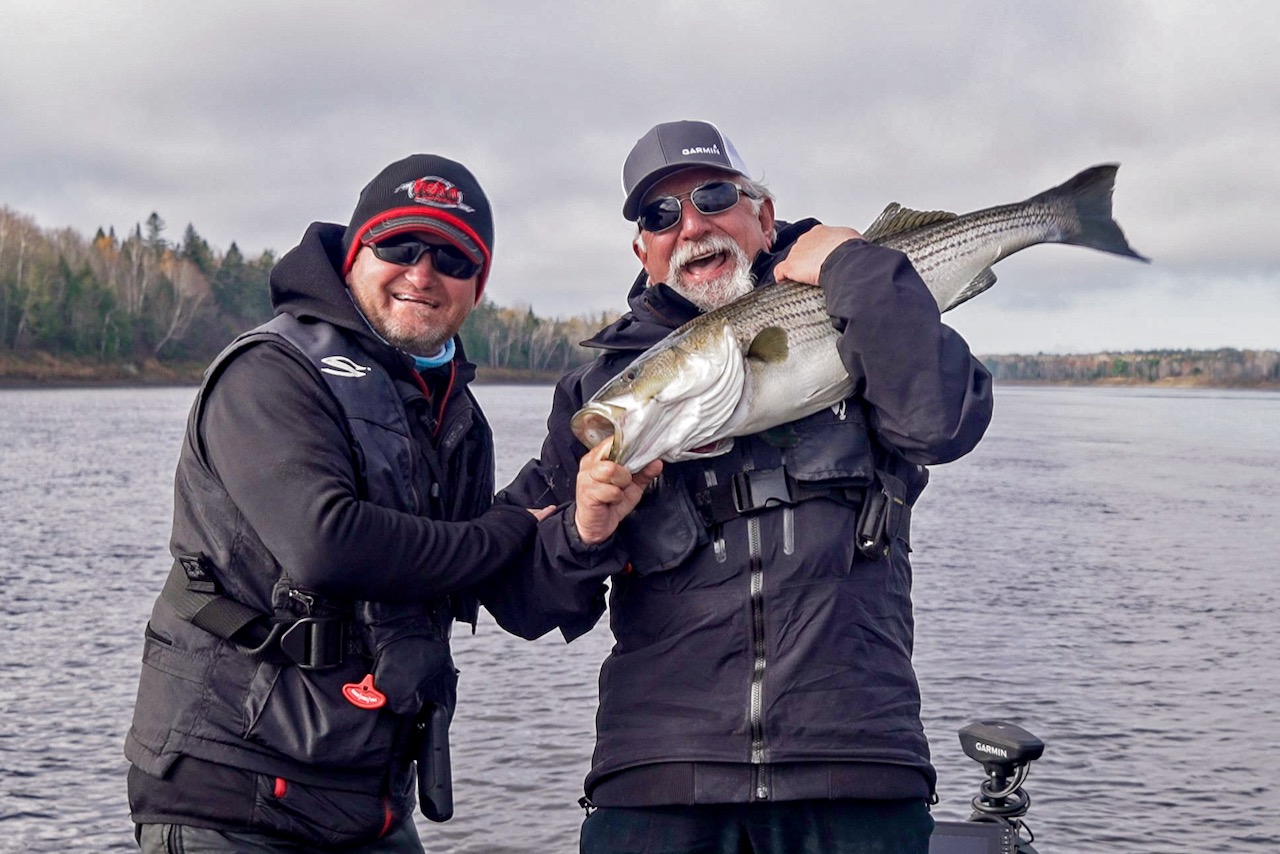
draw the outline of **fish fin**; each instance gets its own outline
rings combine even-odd
[[[1062,184],[1032,198],[1027,202],[1064,203],[1072,214],[1068,229],[1058,238],[1058,242],[1083,246],[1101,251],[1134,258],[1149,263],[1150,259],[1135,251],[1129,244],[1119,225],[1114,220],[1112,210],[1112,197],[1118,164],[1102,164],[1085,169]]]
[[[905,208],[895,202],[889,204],[867,230],[863,232],[863,238],[869,242],[880,242],[891,236],[916,230],[932,224],[958,219],[958,214],[944,211],[934,211],[924,212]]]
[[[952,309],[958,305],[980,294],[994,285],[997,278],[989,266],[981,272],[959,292],[948,306],[946,310]]]
[[[786,330],[778,326],[769,326],[761,330],[752,341],[748,348],[747,354],[748,358],[771,363],[782,363],[788,358],[789,350],[788,336]]]

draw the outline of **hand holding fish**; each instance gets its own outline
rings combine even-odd
[[[776,265],[774,275],[778,281],[789,280],[800,284],[818,285],[821,268],[829,255],[840,245],[851,239],[862,239],[862,234],[852,228],[818,225],[808,231],[797,240],[785,258]]]
[[[585,454],[580,461],[576,484],[576,499],[574,522],[580,537],[584,543],[593,544],[602,542],[612,535],[623,518],[635,508],[649,485],[662,470],[662,462],[656,459],[634,474],[625,467],[606,459],[614,440],[609,436]]]

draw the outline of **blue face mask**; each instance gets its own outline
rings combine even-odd
[[[416,368],[420,371],[441,366],[451,361],[454,357],[456,349],[454,340],[450,338],[436,355],[429,357],[425,357],[411,354]]]

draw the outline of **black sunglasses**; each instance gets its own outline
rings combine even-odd
[[[752,194],[743,188],[729,181],[715,181],[698,186],[685,195],[697,210],[704,215],[714,215],[731,209],[738,201],[740,194],[754,199]],[[682,196],[662,196],[645,205],[640,211],[637,222],[640,228],[651,233],[662,232],[676,225],[681,219]]]
[[[452,244],[438,244],[428,243],[415,236],[409,235],[395,238],[369,245],[375,256],[384,262],[404,266],[411,266],[417,263],[424,254],[430,254],[433,267],[440,273],[453,278],[467,279],[478,274],[481,266]]]

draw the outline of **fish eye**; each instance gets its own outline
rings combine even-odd
[[[634,381],[637,375],[636,370],[632,369],[625,372],[624,377],[627,381]]]

